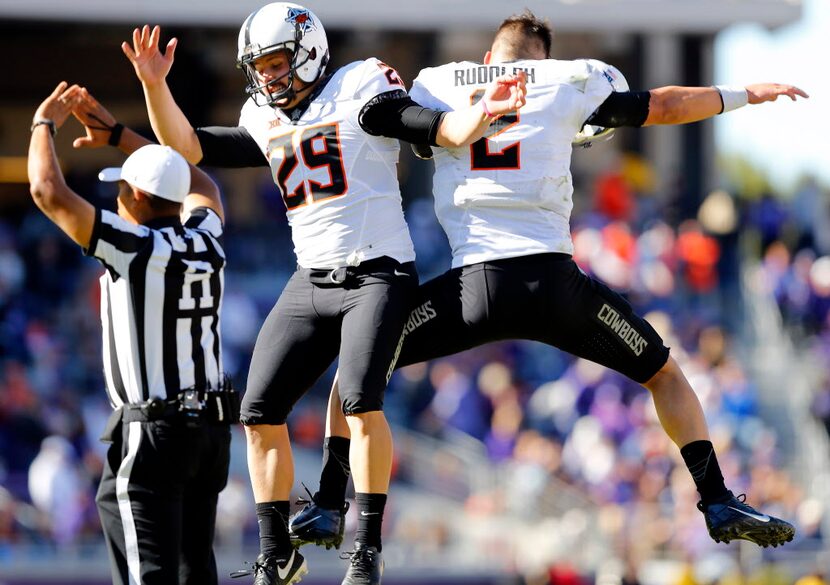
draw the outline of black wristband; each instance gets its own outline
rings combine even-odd
[[[56,124],[52,119],[43,119],[34,120],[29,131],[34,132],[35,128],[40,125],[45,125],[49,128],[51,136],[55,136],[57,132]]]
[[[118,147],[124,127],[124,125],[120,123],[115,123],[110,129],[110,136],[108,142],[110,146]]]

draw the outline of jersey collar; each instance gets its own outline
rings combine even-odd
[[[288,109],[280,109],[284,116],[286,116],[291,123],[297,123],[299,120],[307,110],[312,101],[314,101],[321,93],[333,76],[333,73],[330,73],[321,79],[311,92],[298,104],[292,108]]]
[[[151,229],[161,229],[167,227],[179,227],[182,225],[180,216],[176,215],[174,216],[166,216],[156,217],[145,222],[143,225]]]

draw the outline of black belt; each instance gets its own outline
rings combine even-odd
[[[542,253],[524,255],[485,261],[484,264],[512,266],[537,266],[539,262],[546,261],[566,261],[572,259],[572,255],[564,253],[554,252],[544,252]]]
[[[240,394],[235,391],[218,391],[204,392],[193,390],[188,390],[180,393],[178,397],[174,399],[153,398],[141,403],[124,405],[122,415],[122,422],[148,422],[162,420],[174,420],[198,424],[202,422],[232,424],[239,422],[240,404]]]
[[[386,256],[382,256],[377,258],[365,261],[356,266],[347,266],[331,269],[327,268],[323,269],[297,267],[297,271],[306,275],[310,282],[317,285],[342,286],[351,283],[355,277],[376,272],[391,272],[397,269],[414,276],[414,262],[401,263],[393,258]]]

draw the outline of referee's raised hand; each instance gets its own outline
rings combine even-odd
[[[75,117],[84,127],[86,135],[75,139],[73,143],[73,148],[98,148],[109,145],[113,130],[117,124],[115,117],[91,95],[86,88],[79,88],[72,112]]]
[[[81,88],[77,85],[69,86],[68,82],[62,81],[57,86],[53,92],[38,107],[34,116],[34,120],[51,120],[54,124],[56,129],[61,127],[65,122],[79,98],[79,92]]]

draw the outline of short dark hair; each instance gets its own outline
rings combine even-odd
[[[173,201],[145,192],[148,197],[148,206],[155,212],[161,214],[171,214],[180,212],[182,205],[180,202]]]
[[[156,213],[160,215],[170,215],[181,212],[182,203],[171,201],[144,191],[141,192],[146,195],[149,207]],[[132,186],[126,181],[122,179],[118,181],[119,187],[119,194],[121,193],[121,189],[134,189],[141,190]]]
[[[530,57],[526,41],[535,40],[541,44],[546,58],[550,58],[553,35],[549,20],[536,17],[528,8],[523,13],[510,16],[501,23],[496,32],[494,39],[494,47],[497,42],[505,44],[515,58],[526,58]]]

